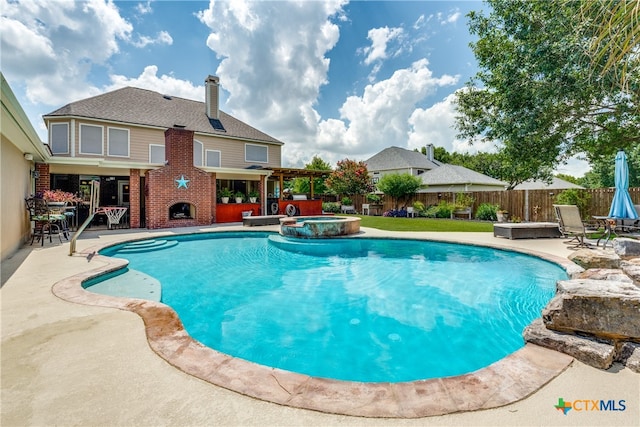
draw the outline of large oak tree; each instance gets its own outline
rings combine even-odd
[[[594,60],[594,39],[600,36],[599,45],[615,44],[620,33],[602,31],[604,15],[586,13],[580,1],[548,1],[489,0],[490,13],[472,12],[468,15],[470,32],[479,38],[472,45],[480,70],[457,95],[457,127],[462,137],[470,139],[484,138],[501,143],[501,155],[518,174],[509,180],[513,185],[530,178],[536,178],[539,171],[547,171],[574,154],[583,153],[590,160],[613,158],[618,149],[628,150],[640,144],[640,59],[637,32],[632,29],[621,34],[636,34],[628,40],[632,48],[621,49],[615,61],[625,66],[606,67],[602,65],[603,60]],[[623,16],[623,21],[636,26],[637,18]],[[625,69],[624,82],[620,85],[620,69]],[[635,2],[620,0],[631,7]]]

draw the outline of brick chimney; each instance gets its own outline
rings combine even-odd
[[[211,119],[219,119],[219,78],[216,76],[209,75],[205,81],[206,101],[206,112],[207,116]]]
[[[193,131],[178,127],[165,130],[165,152],[167,164],[160,168],[146,172],[147,194],[145,199],[146,205],[146,224],[149,229],[211,225],[213,218],[213,206],[215,183],[215,179],[209,174],[193,165]]]

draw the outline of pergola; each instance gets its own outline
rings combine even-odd
[[[284,181],[296,178],[301,178],[303,177],[310,178],[310,195],[313,200],[314,194],[314,178],[324,178],[330,175],[332,171],[328,170],[313,170],[305,169],[283,168],[273,167],[268,169],[274,171],[270,176],[279,180],[280,185],[280,189],[284,189]],[[283,199],[283,190],[280,193],[280,198]]]

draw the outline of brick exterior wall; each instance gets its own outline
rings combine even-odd
[[[197,168],[193,164],[193,131],[177,128],[170,128],[165,131],[165,155],[168,163],[164,167],[146,172],[145,206],[146,210],[146,226],[150,229],[197,226],[204,226],[212,224],[215,192],[215,180],[208,173]],[[188,203],[195,207],[193,218],[175,219],[169,219],[169,208],[177,203]],[[179,186],[178,180],[183,179],[188,181],[185,186]],[[133,178],[130,182],[133,207]]]
[[[139,228],[140,226],[141,213],[140,210],[140,187],[141,183],[140,176],[140,169],[130,169],[129,190],[130,190],[129,194],[130,202],[129,204],[130,208],[129,216],[130,214],[130,228]]]
[[[40,193],[51,189],[50,184],[51,179],[50,176],[50,171],[49,164],[39,163],[35,163],[35,170],[39,173],[39,177],[35,181],[35,189],[36,193]]]

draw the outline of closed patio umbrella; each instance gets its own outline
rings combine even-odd
[[[636,211],[628,190],[629,181],[628,178],[628,167],[626,155],[621,149],[616,155],[615,164],[615,192],[609,214],[609,217],[616,218],[638,219],[638,214]]]

